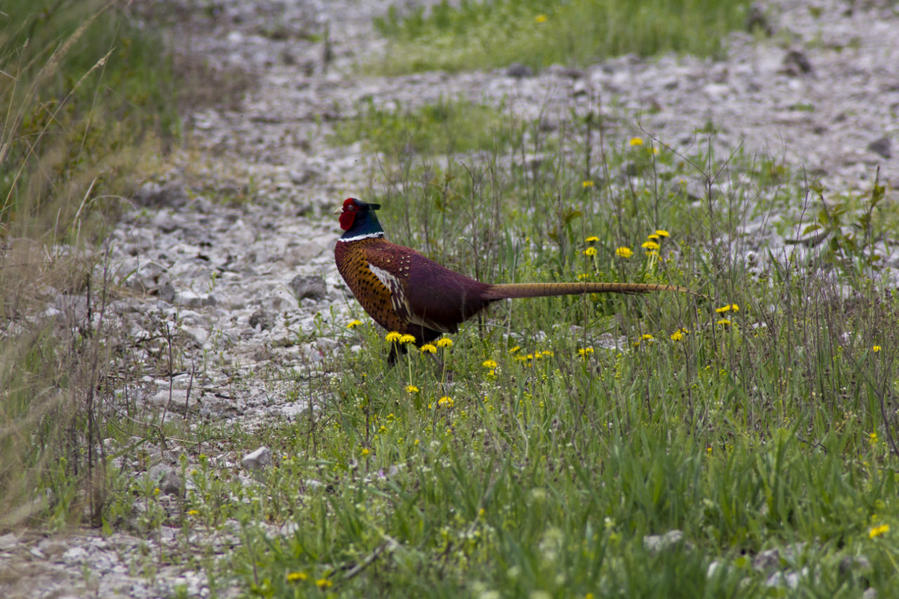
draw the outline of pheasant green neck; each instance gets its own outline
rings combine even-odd
[[[372,210],[362,210],[357,213],[352,225],[339,239],[339,241],[346,242],[358,241],[363,239],[383,237],[384,232],[375,214]]]

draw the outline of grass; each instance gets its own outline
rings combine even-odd
[[[716,0],[642,0],[630,2],[616,2],[612,0],[579,0],[549,3],[532,0],[497,0],[493,1],[465,1],[455,7],[444,1],[428,9],[421,7],[405,12],[392,6],[386,17],[375,20],[376,29],[393,43],[380,66],[388,74],[440,69],[450,71],[469,69],[502,67],[516,62],[538,69],[552,64],[585,65],[607,57],[630,53],[646,57],[670,51],[707,56],[720,56],[723,51],[721,40],[728,32],[744,27],[747,3]]]
[[[135,26],[117,4],[92,1],[75,3],[17,0],[5,3],[0,18],[0,102],[5,114],[0,131],[0,322],[3,331],[0,349],[0,514],[0,529],[25,524],[55,527],[74,521],[100,522],[107,500],[107,457],[99,441],[109,436],[113,424],[109,362],[119,341],[105,317],[110,281],[100,260],[86,250],[103,235],[104,226],[117,214],[119,195],[128,191],[140,160],[159,150],[159,142],[177,135],[179,126],[174,105],[174,77],[156,36]]]
[[[330,373],[296,371],[296,401],[321,407],[254,433],[230,447],[236,453],[264,444],[274,450],[274,465],[243,482],[206,457],[191,457],[182,525],[192,530],[220,530],[229,519],[241,532],[232,555],[204,565],[213,584],[226,585],[229,574],[251,596],[501,596],[556,597],[860,595],[869,587],[887,595],[899,580],[894,536],[899,518],[895,371],[897,302],[881,286],[876,263],[865,258],[881,246],[785,248],[753,268],[743,257],[755,246],[740,228],[779,214],[799,232],[810,194],[799,175],[780,163],[749,156],[678,155],[643,138],[610,142],[589,120],[571,124],[545,144],[559,149],[537,167],[524,162],[516,142],[480,157],[418,158],[411,167],[402,151],[383,168],[387,187],[365,199],[382,203],[381,219],[390,236],[464,272],[494,281],[595,279],[673,282],[707,293],[711,301],[678,295],[536,299],[502,304],[434,349],[443,365],[414,348],[393,369],[384,367],[389,342],[354,304],[321,323],[325,335],[344,339]],[[867,225],[876,240],[892,217],[877,190],[848,202],[842,218]],[[680,179],[704,180],[715,193],[699,198],[686,195]],[[659,253],[651,256],[640,245],[659,228]],[[633,250],[630,258],[615,255],[619,246]]]
[[[174,81],[170,63],[159,61],[159,39],[131,25],[118,6],[95,1],[60,7],[49,0],[38,2],[15,1],[4,5],[4,27],[0,42],[0,57],[7,82],[0,96],[7,113],[2,130],[3,153],[0,157],[0,226],[5,235],[65,235],[72,221],[89,213],[95,217],[102,211],[85,211],[85,206],[104,202],[106,211],[116,207],[107,196],[120,190],[124,172],[129,172],[140,149],[142,136],[169,137],[177,134],[179,124],[174,107]]]
[[[457,100],[440,99],[436,102],[426,104],[414,110],[390,109],[377,106],[370,100],[363,105],[356,116],[338,123],[331,138],[332,143],[346,145],[362,141],[369,151],[393,154],[426,155],[439,152],[452,153],[461,153],[507,146],[521,136],[513,122],[508,122],[502,107],[498,108],[461,99]]]

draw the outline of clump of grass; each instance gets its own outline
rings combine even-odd
[[[392,154],[425,155],[437,153],[460,153],[485,149],[502,148],[513,142],[520,134],[509,122],[510,118],[504,114],[502,107],[497,108],[464,100],[441,99],[411,110],[392,110],[376,106],[369,100],[356,116],[338,124],[332,137],[332,143],[348,144],[363,140],[373,151]]]
[[[0,135],[0,231],[3,235],[40,235],[48,231],[58,237],[68,233],[72,220],[98,214],[86,208],[108,195],[121,191],[122,173],[129,170],[137,159],[137,151],[145,134],[156,138],[177,135],[179,125],[174,107],[174,81],[170,64],[160,50],[160,39],[130,24],[124,10],[115,4],[96,1],[61,5],[50,0],[35,2],[18,0],[4,4],[0,41],[0,56],[5,84],[0,87],[0,104],[7,108]]]
[[[689,53],[704,56],[721,55],[722,39],[727,33],[744,25],[747,3],[716,0],[643,0],[617,3],[613,0],[575,0],[571,2],[539,2],[535,0],[519,0],[473,1],[451,6],[446,0],[427,9],[422,7],[405,14],[392,6],[386,17],[376,20],[375,24],[379,31],[395,43],[380,67],[389,73],[441,69],[450,71],[504,66],[516,61],[537,69],[552,64],[584,65],[606,57],[629,53],[647,56],[669,51]]]
[[[177,134],[178,124],[174,104],[172,71],[157,37],[131,24],[119,4],[92,1],[75,3],[15,0],[4,4],[0,19],[0,101],[5,113],[0,130],[0,336],[0,423],[0,529],[27,523],[55,526],[82,519],[98,525],[107,501],[107,461],[101,441],[109,436],[111,390],[107,384],[115,336],[104,318],[110,281],[83,245],[99,238],[103,226],[116,211],[116,198],[133,180],[138,158],[159,147],[154,141]]]

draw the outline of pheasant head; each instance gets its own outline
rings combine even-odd
[[[345,231],[341,238],[342,241],[351,241],[384,236],[383,230],[374,212],[380,208],[380,204],[369,203],[353,198],[347,198],[344,202],[339,218],[340,227]]]

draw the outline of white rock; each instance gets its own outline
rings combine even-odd
[[[242,466],[247,469],[259,469],[271,464],[272,460],[272,453],[270,449],[265,446],[262,446],[243,457],[241,461]]]

